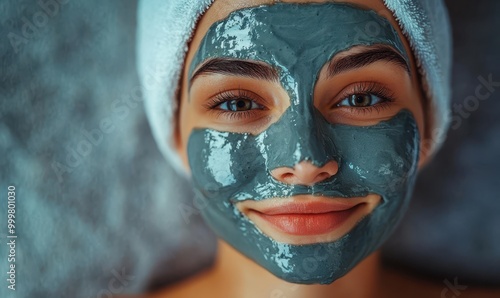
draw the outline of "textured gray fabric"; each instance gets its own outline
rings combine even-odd
[[[192,193],[187,183],[176,175],[158,151],[151,135],[142,104],[135,67],[135,27],[136,3],[117,1],[72,1],[59,5],[44,23],[44,9],[35,1],[0,1],[0,73],[0,267],[1,277],[0,298],[82,297],[86,298],[105,297],[110,293],[134,292],[178,278],[208,264],[215,244],[212,234],[201,224],[198,215],[179,211],[194,209],[191,201]],[[17,256],[16,260],[17,286],[16,293],[7,289],[7,221],[7,187],[11,183],[17,188]],[[106,118],[114,125],[114,130],[104,133],[100,126]],[[10,42],[9,33],[15,34],[26,42]],[[123,283],[117,282],[109,285],[116,275],[124,275]],[[102,136],[88,137],[83,131],[100,132]],[[23,26],[33,26],[34,32],[23,31]],[[48,0],[43,3],[58,3]]]

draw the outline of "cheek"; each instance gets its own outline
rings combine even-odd
[[[428,160],[429,150],[432,146],[432,139],[429,139],[429,129],[428,124],[426,121],[426,112],[424,109],[424,102],[422,93],[417,88],[413,88],[412,92],[413,96],[407,108],[407,109],[411,111],[415,119],[418,130],[420,137],[420,150],[418,166],[419,168],[423,166]]]
[[[413,95],[413,96],[408,108],[407,109],[411,111],[413,114],[422,139],[423,140],[426,136],[426,129],[427,129],[425,121],[423,102],[422,96],[420,92],[414,88],[413,89],[411,94]]]
[[[188,163],[187,149],[187,145],[189,137],[193,129],[192,117],[190,112],[190,107],[187,96],[187,92],[183,86],[182,91],[180,97],[180,103],[177,120],[177,130],[176,147],[178,154],[179,154],[186,169],[190,170]]]

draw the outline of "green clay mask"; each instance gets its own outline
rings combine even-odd
[[[188,141],[188,157],[196,193],[208,203],[201,211],[206,221],[222,239],[275,275],[289,282],[309,284],[315,283],[328,284],[341,277],[380,246],[396,226],[408,204],[416,175],[419,149],[419,136],[416,123],[410,111],[402,110],[392,118],[371,126],[354,126],[329,123],[313,105],[313,92],[320,70],[338,53],[357,45],[385,44],[395,49],[408,60],[401,40],[389,22],[374,12],[343,4],[332,3],[316,4],[280,4],[250,8],[233,12],[227,18],[212,25],[203,39],[190,67],[190,78],[197,66],[213,58],[224,58],[261,61],[278,70],[281,84],[289,95],[290,105],[279,120],[257,135],[219,131],[206,128],[193,130]],[[295,245],[278,242],[263,233],[234,206],[236,202],[244,200],[264,200],[270,198],[285,198],[301,194],[348,198],[379,194],[382,199],[380,204],[345,235],[336,241],[301,245]],[[269,172],[279,167],[292,167],[304,159],[320,167],[332,159],[338,162],[340,170],[333,176],[312,186],[292,185],[279,182]],[[376,25],[380,32],[376,35],[359,35],[357,28],[365,28],[366,24]]]

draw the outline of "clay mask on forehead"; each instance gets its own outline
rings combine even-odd
[[[283,4],[242,9],[231,13],[227,18],[212,25],[203,39],[190,67],[190,78],[195,69],[211,58],[224,58],[261,61],[278,70],[281,84],[289,95],[290,105],[281,117],[264,131],[257,135],[219,131],[207,128],[193,130],[188,141],[188,158],[196,192],[206,203],[201,211],[208,224],[225,241],[275,275],[289,282],[302,283],[330,283],[344,275],[365,257],[376,250],[393,230],[408,204],[417,169],[419,137],[416,123],[410,111],[402,110],[392,118],[372,126],[363,127],[328,123],[313,104],[313,92],[320,70],[338,53],[357,45],[384,44],[396,49],[408,60],[402,43],[397,33],[388,21],[374,12],[343,4],[332,3],[316,4]],[[285,198],[300,194],[350,198],[377,194],[381,196],[381,203],[344,236],[332,242],[297,245],[278,242],[263,233],[234,206],[241,200],[264,200],[270,198]],[[284,184],[274,179],[269,172],[280,167],[292,167],[306,159],[319,167],[333,159],[340,165],[337,174],[312,186]],[[359,34],[368,26],[376,26],[378,34]]]

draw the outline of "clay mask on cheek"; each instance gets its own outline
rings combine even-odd
[[[207,128],[193,130],[188,141],[188,157],[196,192],[206,203],[201,211],[206,221],[217,234],[236,249],[282,279],[297,283],[330,283],[344,275],[364,258],[377,249],[393,230],[408,204],[417,171],[419,137],[416,123],[410,111],[403,110],[389,120],[365,127],[334,124],[329,123],[313,105],[313,94],[315,83],[321,69],[337,53],[358,45],[382,44],[391,46],[407,58],[402,42],[389,22],[375,13],[344,4],[326,3],[322,4],[280,4],[243,9],[232,13],[225,19],[212,25],[203,39],[190,67],[190,77],[197,66],[212,58],[247,59],[266,63],[279,71],[280,83],[290,96],[290,105],[279,120],[257,135],[219,131]],[[263,233],[234,206],[241,200],[264,200],[270,198],[285,198],[300,194],[348,198],[379,194],[382,199],[380,204],[344,236],[331,242],[297,245],[278,242]],[[332,159],[340,164],[337,174],[313,186],[282,184],[270,175],[270,171],[279,167],[292,167],[304,159],[320,167]],[[378,34],[359,34],[368,26],[376,26]]]

